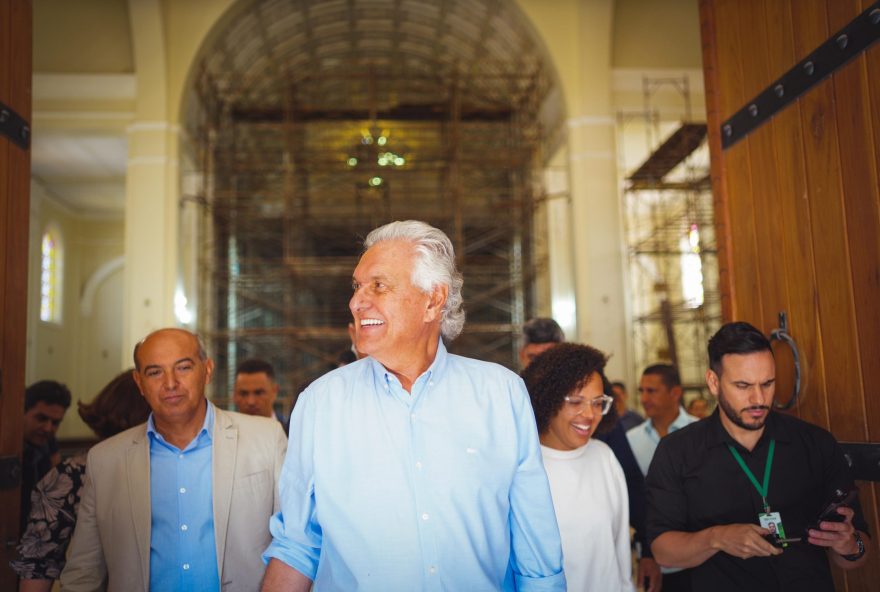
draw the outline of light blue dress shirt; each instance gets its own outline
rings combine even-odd
[[[652,420],[649,419],[627,431],[626,435],[642,473],[646,476],[652,459],[660,440],[660,436],[653,426]],[[699,420],[698,418],[687,413],[684,408],[680,406],[678,415],[668,428],[668,434]]]
[[[182,450],[170,444],[156,431],[152,414],[148,418],[147,431],[150,441],[151,536],[150,549],[150,590],[156,592],[199,591],[217,591],[220,587],[215,542],[212,497],[212,433],[214,421],[214,405],[208,404],[203,426],[197,436]]]
[[[492,591],[565,590],[560,539],[547,478],[543,467],[535,421],[527,393],[520,377],[500,366],[448,354],[441,342],[434,363],[414,382],[411,394],[404,390],[396,377],[370,357],[335,370],[315,382],[301,395],[292,415],[288,450],[280,479],[281,510],[270,522],[273,541],[262,557],[279,559],[314,580],[314,592],[445,590]]]

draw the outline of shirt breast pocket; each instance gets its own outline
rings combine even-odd
[[[263,470],[258,472],[249,474],[236,479],[233,486],[234,491],[245,493],[258,493],[267,489],[271,491],[271,478],[269,470]]]

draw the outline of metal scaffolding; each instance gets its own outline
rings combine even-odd
[[[537,259],[530,239],[544,141],[559,134],[540,120],[552,84],[540,59],[517,53],[515,58],[447,61],[429,71],[399,62],[346,53],[348,59],[298,71],[282,58],[263,64],[259,73],[229,71],[232,57],[208,57],[196,81],[190,128],[202,184],[192,200],[201,205],[199,327],[217,364],[215,401],[230,393],[236,364],[247,357],[260,357],[273,363],[284,388],[292,394],[336,365],[337,356],[348,347],[350,280],[365,236],[372,229],[390,220],[421,219],[444,230],[452,239],[465,280],[464,297],[467,321],[463,335],[452,344],[451,350],[514,367],[520,324],[533,313]],[[389,33],[399,53],[402,42]],[[326,42],[309,50],[317,56]]]
[[[634,123],[644,125],[649,156],[627,176],[623,197],[632,309],[634,364],[634,375],[638,377],[645,366],[662,362],[671,363],[679,369],[685,390],[693,396],[705,396],[706,343],[720,325],[721,316],[713,205],[708,173],[708,158],[705,146],[706,124],[691,122],[688,78],[643,78],[644,112],[619,117],[619,129]],[[677,93],[683,109],[682,122],[661,142],[661,121],[654,104],[656,92],[664,87]]]

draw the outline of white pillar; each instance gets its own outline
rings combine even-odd
[[[578,339],[612,355],[607,370],[609,377],[625,376],[628,369],[626,340],[623,272],[624,260],[616,166],[615,121],[612,106],[612,70],[611,55],[614,7],[614,0],[588,0],[580,3],[579,26],[580,31],[577,46],[579,69],[571,83],[576,84],[575,99],[569,103],[568,133],[572,207],[574,259],[576,272]]]
[[[131,346],[150,331],[175,324],[173,300],[177,274],[178,184],[178,127],[169,123],[165,40],[160,0],[129,0],[137,85],[137,96],[134,122],[128,127],[128,162],[126,182],[123,344],[123,363],[131,364]]]
[[[568,167],[568,188],[570,203],[559,200],[547,209],[553,312],[568,327],[577,327],[575,332],[566,331],[568,339],[590,344],[612,355],[607,370],[609,377],[626,377],[629,365],[628,360],[624,297],[624,250],[616,170],[615,123],[612,101],[612,45],[614,0],[517,0],[535,26],[559,75],[567,111],[567,146],[554,159],[554,169],[562,160]],[[575,323],[566,319],[571,313],[572,290],[576,304]],[[563,276],[573,268],[570,281]],[[567,223],[569,240],[564,238]]]

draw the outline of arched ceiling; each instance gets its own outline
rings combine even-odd
[[[348,276],[358,251],[358,237],[392,219],[420,219],[444,229],[453,239],[463,272],[468,274],[469,326],[456,348],[511,366],[515,325],[532,311],[534,267],[530,240],[535,196],[540,183],[542,147],[562,129],[563,107],[554,69],[530,23],[513,0],[241,0],[218,22],[199,52],[190,80],[192,93],[185,120],[203,181],[191,199],[201,206],[213,232],[200,245],[199,257],[215,280],[199,299],[220,304],[202,315],[204,332],[216,349],[264,356],[287,352],[277,363],[292,384],[313,378],[346,342]],[[232,358],[217,363],[235,366]]]
[[[514,111],[525,109],[543,114],[545,131],[558,128],[562,120],[561,93],[553,93],[556,75],[530,23],[512,0],[256,0],[239,3],[218,23],[201,50],[202,80],[210,86],[201,90],[245,111],[238,116],[262,118],[281,106],[294,111],[294,119],[372,118],[411,119],[445,119],[456,95],[462,119],[506,119]]]

